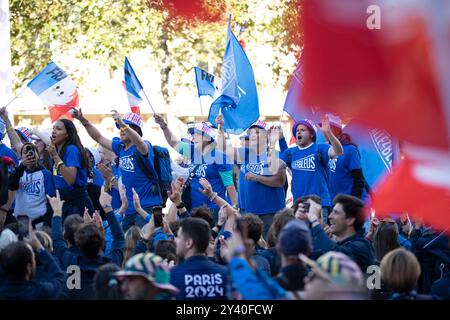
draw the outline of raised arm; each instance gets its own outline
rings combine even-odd
[[[128,136],[132,144],[136,145],[137,150],[144,156],[148,155],[149,150],[148,146],[139,134],[128,125],[124,123],[120,115],[116,110],[112,110],[112,116],[115,121],[119,126],[120,130],[125,132]]]
[[[329,142],[330,142],[331,146],[328,151],[328,154],[330,158],[334,158],[343,154],[344,152],[342,145],[335,135],[331,131],[329,120],[326,116],[322,118],[322,124],[321,129],[324,135]]]
[[[227,146],[226,140],[224,134],[223,127],[224,129],[224,121],[223,117],[220,113],[216,118],[216,123],[218,127],[216,140],[217,146],[217,148],[221,151],[226,154],[226,155],[231,161],[239,163],[243,163],[246,159],[242,159],[238,149],[231,146]]]
[[[20,152],[22,148],[23,145],[17,133],[14,128],[13,128],[10,120],[8,114],[6,107],[2,107],[1,109],[0,107],[0,118],[5,122],[6,128],[7,133],[13,150],[18,157],[21,158],[21,156]]]
[[[171,147],[177,151],[179,150],[180,144],[179,146],[179,141],[173,133],[172,133],[167,124],[164,120],[160,115],[154,114],[154,118],[156,123],[159,125],[163,132],[166,140]]]
[[[85,128],[91,138],[97,142],[105,148],[111,151],[112,151],[112,140],[109,139],[103,136],[98,129],[87,120],[80,109],[79,110],[74,108],[73,110],[72,108],[72,114],[74,118],[78,119]]]

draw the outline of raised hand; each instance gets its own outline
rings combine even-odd
[[[112,114],[112,117],[117,124],[118,122],[119,127],[124,127],[126,125],[123,121],[120,114],[116,111],[118,110],[111,110]]]
[[[128,200],[126,194],[126,187],[123,185],[119,188],[119,192],[121,201],[121,207],[119,208],[119,212],[122,216],[125,213],[128,208]]]
[[[61,217],[62,215],[62,209],[65,201],[63,200],[61,200],[60,195],[58,190],[56,190],[56,197],[51,197],[47,195],[48,200],[53,210],[53,215]]]
[[[8,117],[9,115],[7,110],[6,107],[1,107],[0,110],[0,118],[5,119],[3,120],[8,119],[9,119]]]
[[[136,189],[132,188],[133,196],[133,204],[136,210],[142,209],[140,202],[140,199],[138,193],[134,190]]]
[[[97,168],[103,176],[104,180],[109,182],[114,175],[112,168],[102,163],[99,163],[97,166]]]
[[[223,127],[224,125],[224,119],[222,114],[221,114],[217,115],[217,116],[215,120],[217,126],[219,126],[219,125]]]
[[[201,193],[207,197],[210,197],[213,193],[212,187],[208,180],[204,179],[206,178],[201,178],[199,181],[200,184],[202,185],[203,189],[199,188],[198,189]]]
[[[331,133],[331,129],[329,120],[327,115],[325,115],[321,117],[321,124],[320,128],[324,135],[326,136]]]
[[[177,205],[180,204],[182,196],[181,192],[182,188],[182,182],[184,181],[181,181],[181,185],[177,179],[177,181],[173,181],[171,185],[171,189],[168,193],[168,196],[171,201]],[[183,179],[182,176],[181,179]]]
[[[162,130],[163,128],[163,130],[167,128],[167,124],[164,119],[160,115],[156,114],[154,114],[154,118],[156,123],[159,125]]]
[[[111,206],[112,196],[108,193],[105,190],[105,186],[102,186],[101,189],[101,193],[99,199],[100,204],[103,208],[105,207],[109,207]]]
[[[78,120],[83,124],[83,123],[86,119],[83,114],[81,108],[80,109],[72,108],[71,111],[72,117]]]

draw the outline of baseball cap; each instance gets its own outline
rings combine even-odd
[[[312,243],[311,234],[309,229],[305,222],[298,220],[292,220],[285,225],[282,229],[278,238],[278,245],[281,251],[284,256],[298,255],[300,253],[307,254],[312,251]]]
[[[297,132],[297,128],[299,125],[303,125],[308,128],[309,131],[313,134],[314,134],[313,141],[316,141],[316,130],[314,124],[311,120],[307,119],[304,119],[297,121],[294,125],[292,129],[292,133],[294,137],[297,137],[296,130]]]
[[[122,120],[125,124],[139,126],[137,127],[142,128],[143,124],[143,120],[141,116],[135,113],[130,112],[123,114]],[[116,126],[119,130],[119,126],[116,122]]]
[[[170,272],[168,264],[159,256],[153,253],[140,253],[130,258],[126,263],[124,270],[114,273],[118,278],[130,276],[140,276],[145,278],[153,285],[161,289],[169,291],[173,294],[177,294],[180,291],[170,283]]]
[[[257,127],[262,129],[266,129],[267,125],[265,121],[261,120],[257,120],[254,124],[252,124],[249,128]]]
[[[25,142],[30,142],[31,133],[29,128],[25,127],[19,127],[15,129],[18,134],[24,139],[27,141]]]
[[[216,136],[216,130],[206,123],[204,122],[203,122],[195,125],[194,129],[194,133],[199,133],[207,136],[213,140],[215,140]]]

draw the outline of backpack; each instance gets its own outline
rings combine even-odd
[[[168,197],[167,191],[170,191],[172,180],[173,179],[172,175],[171,162],[170,155],[168,149],[160,146],[153,146],[154,158],[154,172],[156,172],[156,177],[152,172],[148,165],[143,160],[142,156],[137,149],[134,152],[137,163],[140,168],[148,178],[154,182],[153,184],[155,189],[152,188],[152,193],[159,193],[162,202],[161,205],[165,208]]]

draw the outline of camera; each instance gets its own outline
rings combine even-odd
[[[17,215],[18,227],[18,237],[21,242],[24,238],[28,237],[29,231],[29,217],[25,215],[19,215],[18,217]]]
[[[25,148],[26,154],[28,157],[33,158],[35,157],[35,153],[34,149],[31,145],[27,145]]]

